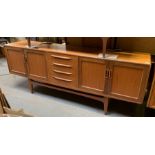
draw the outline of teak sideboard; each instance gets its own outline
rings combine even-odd
[[[19,41],[21,42],[10,43],[5,46],[5,50],[7,58],[8,65],[10,73],[19,75],[24,76],[28,78],[30,90],[33,92],[33,83],[53,88],[59,90],[80,95],[98,100],[104,103],[104,110],[106,114],[108,108],[109,98],[113,98],[130,102],[141,104],[143,103],[143,101],[146,89],[151,65],[151,58],[150,54],[143,53],[113,52],[108,51],[108,55],[109,54],[117,56],[117,58],[102,58],[100,50],[95,49],[91,49],[76,47],[68,47],[65,45],[51,44],[53,45],[42,45],[37,48],[27,48],[27,41]],[[33,41],[32,44],[35,45],[40,45],[40,42]]]

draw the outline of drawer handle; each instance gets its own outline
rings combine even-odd
[[[54,79],[55,77],[55,79],[67,82],[72,82],[72,80],[65,79],[53,76]]]
[[[71,75],[72,75],[72,73],[66,72],[55,70],[53,70],[54,72],[62,74]]]
[[[52,55],[51,54],[52,57],[60,59],[71,60],[71,58],[67,57],[60,56]]]
[[[57,63],[53,63],[53,65],[65,67],[71,68],[71,66],[70,65],[66,65]]]

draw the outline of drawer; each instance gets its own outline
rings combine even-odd
[[[50,66],[50,68],[53,72],[53,70],[57,70],[62,72],[71,73],[73,72],[74,68],[73,66],[69,67],[63,67],[58,65],[52,64],[52,66]]]
[[[77,87],[78,78],[77,77],[78,73],[77,75],[78,70],[77,69],[78,61],[78,57],[74,56],[67,55],[63,54],[51,53],[53,54],[49,54],[48,58],[49,78],[50,83],[56,85],[65,87],[70,88]]]
[[[74,79],[73,74],[72,72],[64,72],[59,70],[55,70],[54,68],[53,72],[53,76],[54,76],[66,79],[73,80]]]
[[[53,63],[56,64],[61,65],[65,66],[63,65],[70,66],[74,63],[74,61],[75,57],[67,55],[59,54],[51,54],[51,58]]]
[[[65,87],[70,88],[71,88],[75,87],[76,83],[76,81],[75,80],[62,77],[56,76],[57,75],[53,75],[52,78],[52,82],[56,85]]]

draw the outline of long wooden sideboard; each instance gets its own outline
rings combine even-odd
[[[19,41],[21,42],[10,43],[5,46],[5,50],[7,58],[8,65],[10,73],[19,75],[24,76],[28,78],[30,90],[33,92],[33,84],[36,83],[48,87],[71,93],[73,93],[98,100],[104,103],[104,110],[106,114],[108,108],[109,98],[113,98],[139,104],[142,104],[146,90],[149,75],[151,64],[151,58],[150,54],[145,53],[141,53],[115,52],[108,51],[109,57],[105,58],[102,57],[102,51],[96,49],[92,49],[77,47],[71,47],[64,45],[53,44],[51,45],[44,45],[39,42],[33,41],[32,44],[39,47],[35,48],[27,48],[27,41]]]

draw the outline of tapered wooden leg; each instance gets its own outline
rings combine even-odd
[[[104,112],[106,115],[108,111],[109,99],[109,98],[105,97],[104,100]]]
[[[135,105],[135,116],[138,117],[144,117],[145,116],[146,104],[142,103],[144,104],[139,104]]]
[[[33,93],[33,82],[29,79],[28,81],[30,92]]]

